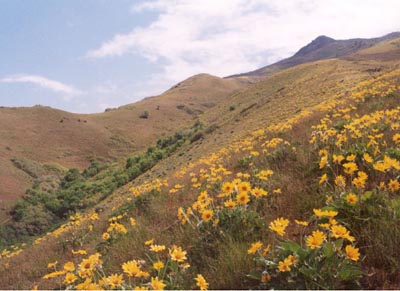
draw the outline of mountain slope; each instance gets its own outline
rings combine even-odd
[[[253,85],[215,106],[202,118],[215,126],[205,130],[200,138],[187,143],[177,152],[131,183],[119,189],[93,209],[71,219],[69,223],[39,239],[12,257],[4,256],[2,263],[9,265],[0,272],[1,287],[26,289],[38,284],[40,288],[64,287],[65,273],[49,273],[62,270],[65,262],[73,261],[77,270],[85,266],[102,271],[101,277],[110,275],[105,281],[74,271],[78,281],[70,283],[78,289],[93,287],[111,288],[110,280],[131,289],[133,284],[150,286],[158,278],[170,288],[193,289],[198,287],[194,278],[202,273],[212,289],[301,288],[353,289],[361,287],[353,284],[359,280],[361,266],[366,275],[362,279],[362,288],[398,288],[400,281],[397,270],[399,230],[398,199],[395,180],[398,176],[396,147],[399,122],[400,60],[394,58],[400,49],[397,39],[357,53],[357,59],[333,59],[304,64],[284,70]],[[317,226],[323,223],[331,229],[335,222],[347,230],[338,239],[321,226],[319,230],[325,238],[312,249],[307,246]],[[123,272],[125,263],[134,261],[153,277],[129,277],[129,272]],[[270,225],[279,217],[290,219],[290,225],[279,235],[279,223]],[[338,210],[339,215],[330,213],[332,219],[314,214],[313,209]],[[392,58],[389,62],[374,58],[390,51]],[[167,272],[158,272],[153,263],[162,261]],[[369,180],[362,185],[360,171],[366,172]],[[355,162],[359,171],[350,173],[351,160]],[[292,270],[279,272],[277,267],[283,264]],[[345,186],[336,181],[339,174],[345,178]],[[343,155],[344,160],[338,164],[333,155]],[[83,248],[89,255],[72,254]],[[317,265],[339,260],[339,265]],[[262,272],[268,269],[268,275],[260,282]],[[189,262],[190,268],[184,268],[181,262]],[[48,263],[56,261],[56,265],[48,269]],[[94,280],[80,286],[88,277]],[[172,245],[182,246],[184,253]],[[362,253],[357,259],[355,248]],[[265,257],[271,264],[263,265]],[[361,203],[351,205],[356,198]],[[181,261],[173,261],[180,254]],[[304,224],[296,224],[295,219]]]
[[[92,160],[107,161],[113,161],[145,149],[150,145],[155,143],[160,137],[172,135],[179,130],[191,127],[200,116],[204,114],[212,107],[232,93],[245,87],[248,83],[238,80],[227,80],[206,74],[202,74],[187,79],[159,96],[147,98],[142,101],[103,113],[97,114],[74,114],[47,107],[39,106],[28,108],[0,108],[0,201],[11,201],[23,194],[35,179],[23,170],[15,167],[11,159],[18,159],[23,160],[27,163],[56,164],[69,168],[76,167],[82,169],[88,166]],[[143,118],[146,110],[148,114],[148,118]]]
[[[288,68],[301,64],[314,61],[333,58],[341,58],[352,54],[360,50],[371,47],[380,42],[400,37],[400,32],[394,32],[382,37],[368,39],[356,38],[358,39],[340,40],[335,40],[326,36],[320,36],[315,39],[309,44],[302,48],[291,57],[280,61],[271,65],[266,66],[251,72],[230,76],[226,78],[240,77],[255,81],[259,80],[282,70]]]

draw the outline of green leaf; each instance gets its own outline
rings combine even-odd
[[[372,191],[367,191],[361,196],[361,200],[364,201],[366,201],[372,197],[373,193]]]
[[[323,250],[323,252],[324,256],[328,258],[332,257],[332,256],[334,253],[334,245],[331,243],[329,242],[325,244],[322,250]]]
[[[252,273],[246,275],[246,277],[257,280],[261,280],[261,273],[258,271],[255,271],[251,272]]]
[[[302,247],[298,244],[294,242],[288,241],[285,241],[281,242],[281,245],[284,250],[290,251],[294,253],[298,253],[301,248]]]

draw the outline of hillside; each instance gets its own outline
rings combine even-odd
[[[227,80],[205,74],[189,78],[162,94],[133,104],[127,105],[99,114],[74,114],[47,107],[39,106],[28,108],[0,108],[0,200],[2,204],[13,201],[20,196],[36,181],[52,174],[48,171],[42,169],[44,165],[52,165],[59,168],[75,168],[83,169],[89,166],[91,161],[110,162],[144,150],[163,136],[173,135],[181,129],[190,128],[200,116],[206,114],[208,110],[232,93],[248,85],[240,80]],[[18,168],[13,162],[12,158],[20,161]],[[140,118],[146,112],[148,112],[148,118]],[[39,177],[35,171],[41,172]]]
[[[185,112],[191,123],[196,120],[184,108],[210,107],[197,117],[206,126],[142,175],[118,189],[98,204],[70,217],[69,221],[30,244],[9,247],[1,253],[0,288],[5,289],[52,288],[101,289],[115,289],[139,287],[175,289],[297,289],[398,289],[400,285],[398,242],[400,238],[399,193],[400,60],[400,39],[391,39],[344,57],[304,63],[278,72],[225,97],[221,92],[221,100],[213,106],[202,106],[213,100],[194,103],[196,98],[179,103],[180,113]],[[155,97],[142,101],[149,105],[149,122],[154,113],[150,108],[168,106]],[[105,122],[107,115],[117,114],[117,110],[88,118],[87,125],[93,120]],[[184,83],[163,94],[174,100],[174,90],[180,90],[186,96]],[[129,112],[130,105],[119,110]],[[105,170],[97,174],[105,176],[109,172]]]
[[[358,39],[338,40],[325,36],[320,36],[294,54],[293,56],[275,63],[250,72],[231,76],[227,78],[238,77],[250,80],[257,81],[280,71],[297,65],[320,60],[345,57],[353,54],[358,51],[371,47],[380,42],[400,37],[400,32],[394,32],[382,37],[368,39],[356,38]]]

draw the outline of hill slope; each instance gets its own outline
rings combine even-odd
[[[46,289],[71,285],[78,289],[95,288],[130,288],[134,286],[191,289],[207,286],[200,274],[207,280],[211,289],[298,288],[356,289],[361,288],[398,288],[400,281],[398,274],[398,242],[400,238],[399,223],[399,169],[400,81],[399,77],[400,61],[396,56],[400,48],[398,38],[356,53],[346,59],[333,59],[304,64],[284,70],[253,85],[215,106],[203,118],[214,126],[206,129],[198,139],[186,143],[176,152],[137,179],[116,191],[93,209],[75,216],[66,224],[20,250],[17,246],[2,253],[1,288],[30,288],[36,285]],[[390,54],[390,59],[378,57]]]
[[[380,42],[400,37],[400,32],[394,32],[382,37],[367,39],[361,39],[361,38],[345,40],[336,40],[326,36],[319,36],[310,43],[301,49],[291,57],[280,61],[271,65],[266,66],[251,72],[230,76],[227,78],[240,77],[255,81],[259,80],[282,70],[301,64],[325,59],[338,58],[344,57],[352,54],[360,50],[371,47]]]
[[[28,108],[0,108],[0,201],[12,201],[23,194],[28,187],[38,178],[22,167],[16,168],[11,159],[23,160],[25,164],[54,164],[69,168],[76,167],[82,169],[88,167],[92,160],[113,161],[133,153],[142,151],[155,142],[161,137],[171,135],[182,129],[191,127],[201,115],[205,114],[209,109],[234,92],[246,86],[246,82],[239,80],[227,80],[206,74],[202,74],[187,79],[159,96],[147,98],[142,101],[100,114],[74,114],[47,107],[39,106]],[[149,117],[143,115],[146,110]]]

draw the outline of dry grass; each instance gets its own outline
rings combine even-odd
[[[144,258],[143,241],[154,237],[159,244],[179,244],[189,251],[196,247],[195,232],[182,231],[177,223],[176,211],[179,206],[188,206],[199,194],[190,187],[189,177],[175,178],[174,172],[214,153],[219,149],[243,138],[255,129],[286,120],[307,109],[324,101],[348,97],[349,93],[359,82],[381,74],[393,67],[395,64],[379,63],[382,69],[378,72],[366,71],[376,66],[377,60],[357,62],[342,60],[330,60],[302,65],[279,73],[233,94],[228,98],[227,92],[232,89],[231,84],[214,94],[209,92],[200,103],[198,97],[212,81],[217,88],[219,80],[204,76],[199,80],[193,79],[165,93],[165,99],[159,98],[147,99],[138,104],[126,106],[114,111],[85,117],[88,123],[77,125],[84,132],[83,127],[93,124],[92,130],[99,134],[98,141],[104,136],[106,141],[110,140],[110,132],[119,134],[126,141],[134,143],[133,136],[139,132],[147,132],[150,125],[153,130],[140,141],[142,146],[156,140],[163,132],[168,133],[170,129],[163,126],[169,121],[173,130],[184,124],[189,124],[194,121],[193,116],[182,110],[177,110],[176,106],[182,104],[194,110],[204,109],[205,113],[197,117],[206,124],[215,123],[220,127],[210,134],[205,134],[204,138],[191,144],[187,144],[176,153],[153,168],[130,184],[119,189],[111,196],[101,203],[105,210],[100,215],[100,221],[95,224],[94,230],[82,246],[91,253],[95,252],[97,245],[102,241],[101,234],[107,227],[107,221],[112,213],[126,203],[126,199],[131,196],[128,189],[145,181],[152,181],[160,177],[168,177],[170,188],[178,182],[186,187],[177,194],[167,194],[166,188],[162,190],[163,195],[151,198],[145,209],[136,206],[129,214],[136,218],[138,226],[114,244],[104,254],[105,266],[112,272],[120,272],[120,263],[132,259]],[[278,173],[272,182],[282,186],[283,195],[275,201],[275,207],[270,209],[270,217],[282,215],[299,219],[315,206],[320,204],[311,185],[318,183],[316,175],[307,169],[315,158],[306,149],[299,146],[297,160],[283,159],[273,163],[268,163]],[[1,289],[30,288],[39,281],[41,288],[52,288],[57,287],[52,281],[39,280],[47,271],[45,263],[57,259],[61,264],[70,259],[70,247],[62,249],[62,241],[67,238],[68,234],[57,239],[50,239],[37,246],[29,247],[20,255],[10,259],[10,269],[0,272]],[[192,272],[201,272],[213,282],[212,288],[247,288],[252,285],[252,281],[243,281],[244,276],[254,267],[246,252],[249,242],[226,240],[212,246],[218,249],[218,257],[204,256],[204,266],[195,268]],[[300,122],[292,131],[283,134],[286,139],[304,146],[308,142],[310,124],[315,124],[321,115],[314,115]],[[225,159],[221,163],[237,172],[238,154]],[[119,149],[121,155],[127,154],[123,146],[113,148],[115,152],[105,151],[105,157],[115,157]],[[149,119],[141,119],[137,117],[144,109],[149,111]],[[203,81],[196,91],[189,91],[197,81]],[[84,144],[78,144],[78,148],[87,155]],[[209,104],[215,98],[220,98],[213,108]],[[378,288],[379,277],[372,287]],[[46,108],[35,108],[39,110],[54,111]],[[191,171],[198,171],[201,166],[197,166]],[[229,110],[231,105],[235,105],[235,110]],[[267,163],[261,159],[260,166]],[[235,91],[242,87],[236,84]],[[126,116],[133,116],[132,121]]]

